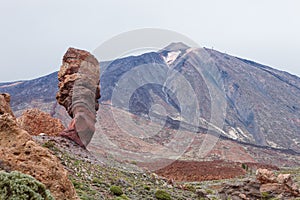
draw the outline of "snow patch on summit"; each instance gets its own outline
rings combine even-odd
[[[168,52],[167,56],[163,56],[163,58],[167,65],[170,65],[176,60],[179,55],[180,55],[181,51],[175,51],[173,52]]]

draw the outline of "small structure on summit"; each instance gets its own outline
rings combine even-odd
[[[84,148],[89,144],[93,136],[95,130],[96,116],[96,112],[98,111],[99,107],[98,99],[100,98],[100,68],[99,63],[93,55],[86,51],[73,48],[69,48],[63,58],[62,65],[58,74],[59,86],[58,84],[59,90],[56,96],[56,98],[59,104],[65,107],[72,120],[68,128],[59,135],[63,136],[72,140]]]

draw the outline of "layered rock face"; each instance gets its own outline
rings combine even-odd
[[[7,109],[8,104],[7,103],[5,112],[1,112],[0,117],[0,157],[1,165],[4,165],[6,170],[16,170],[34,177],[38,180],[45,184],[46,187],[50,190],[52,195],[57,199],[78,199],[76,192],[72,184],[68,178],[67,172],[56,157],[47,149],[40,146],[32,140],[31,136],[24,130],[18,127],[16,120],[10,113],[10,109]]]
[[[44,133],[51,136],[58,136],[65,128],[60,120],[58,119],[53,118],[50,114],[43,112],[37,109],[29,109],[24,112],[21,117],[18,118],[17,121],[20,127],[21,128],[25,130],[32,135],[38,135],[42,133]]]
[[[58,74],[59,88],[56,98],[59,104],[65,107],[68,113],[73,119],[68,128],[60,134],[62,136],[67,137],[83,147],[86,147],[89,143],[95,131],[96,112],[99,108],[98,100],[100,97],[100,89],[99,82],[100,72],[99,63],[96,58],[87,51],[71,48],[69,48],[64,56],[62,65]]]
[[[7,93],[3,93],[1,94],[0,95],[0,115],[5,113],[9,113],[10,115],[14,117],[14,115],[10,107],[10,95]]]

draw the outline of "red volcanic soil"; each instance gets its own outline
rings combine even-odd
[[[273,170],[280,170],[280,168],[276,166],[269,164],[257,163],[245,162],[247,163],[243,163],[248,166],[249,169],[256,170],[260,168],[264,169]]]
[[[161,176],[171,180],[178,181],[190,181],[192,182],[213,180],[228,179],[238,177],[246,174],[246,171],[242,167],[242,163],[238,162],[233,162],[221,160],[207,161],[182,161],[178,160],[165,167],[155,171],[155,173]],[[259,163],[252,163],[244,163],[249,170],[255,170],[259,168],[263,168],[271,170],[279,170],[279,168],[275,166],[267,164]]]
[[[214,180],[234,178],[235,177],[244,175],[247,172],[242,168],[240,163],[228,162],[220,160],[215,161],[205,161],[201,162],[193,161],[176,161],[169,165],[154,172],[159,175],[169,179],[172,179],[176,181],[201,181]]]

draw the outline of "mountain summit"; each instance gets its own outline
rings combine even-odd
[[[185,50],[191,48],[182,42],[174,42],[165,47],[161,50],[158,52],[165,51],[172,51]]]
[[[232,56],[208,48],[189,48],[181,43],[173,43],[161,51],[146,54],[137,57],[120,60],[110,63],[103,75],[105,82],[101,83],[105,91],[102,100],[109,101],[114,105],[122,107],[136,114],[149,117],[152,105],[159,104],[164,106],[173,122],[179,124],[185,122],[191,125],[196,125],[200,123],[194,121],[196,114],[207,128],[210,128],[222,135],[237,140],[258,145],[277,148],[292,149],[300,151],[299,129],[300,113],[300,79],[293,75],[250,61]],[[140,70],[137,76],[133,76],[129,82],[122,86],[123,90],[116,90],[118,85],[129,71],[135,72]],[[118,91],[124,96],[130,96],[130,100],[123,102],[112,100],[113,90]],[[193,97],[195,101],[191,109],[187,103],[183,103],[187,98],[190,102]],[[162,67],[152,67],[141,69],[144,64],[155,66],[159,65]],[[186,92],[183,82],[190,87],[190,93]],[[223,122],[214,122],[215,115],[219,117]],[[180,74],[183,83],[177,80]],[[184,93],[184,89],[186,94],[179,98],[180,93]],[[131,88],[127,94],[125,88]],[[197,114],[190,110],[197,109]],[[149,84],[146,80],[152,80]],[[145,81],[141,85],[141,80]]]

